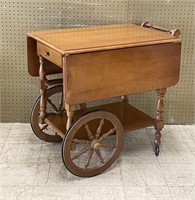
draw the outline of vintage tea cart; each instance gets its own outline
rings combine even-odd
[[[118,156],[123,146],[124,134],[132,130],[154,125],[156,131],[155,136],[155,154],[159,156],[159,150],[161,131],[164,125],[162,114],[164,110],[163,99],[167,87],[175,85],[179,81],[181,45],[181,42],[179,37],[180,33],[177,29],[171,31],[145,22],[141,26],[130,24],[124,24],[93,26],[80,28],[71,28],[51,30],[35,31],[28,34],[27,42],[28,46],[28,70],[30,75],[34,77],[39,77],[40,97],[35,101],[31,115],[31,122],[32,128],[36,136],[47,142],[59,142],[63,140],[62,145],[62,158],[65,165],[70,172],[78,176],[88,177],[97,175],[104,171],[111,166]],[[158,98],[156,115],[155,119],[142,112],[128,103],[128,99],[126,95],[134,93],[142,92],[156,89]],[[109,98],[121,96],[121,101],[113,103],[91,107],[86,106],[86,103]],[[62,74],[63,78],[48,78],[60,73]]]

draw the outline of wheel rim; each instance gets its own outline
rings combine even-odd
[[[85,115],[76,122],[69,130],[63,142],[62,149],[62,157],[65,165],[70,172],[78,176],[85,177],[89,177],[97,175],[104,171],[112,165],[119,155],[123,145],[123,137],[124,137],[122,124],[117,117],[113,114],[109,112],[105,111],[95,111]]]
[[[31,112],[30,121],[32,129],[35,134],[38,138],[47,142],[58,142],[62,141],[62,138],[56,134],[53,130],[49,128],[47,124],[40,124],[39,122],[39,118],[40,100],[40,96],[35,102]],[[63,102],[63,86],[59,85],[51,88],[47,90],[46,94],[47,104],[47,110],[46,108],[47,115],[50,115],[55,114],[51,117],[54,117],[63,113],[64,111],[65,113]]]

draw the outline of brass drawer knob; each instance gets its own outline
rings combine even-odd
[[[50,54],[47,50],[45,53],[45,56],[49,56]]]

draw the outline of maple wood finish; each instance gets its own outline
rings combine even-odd
[[[180,66],[181,42],[179,37],[180,31],[177,29],[171,31],[145,22],[141,27],[133,24],[126,24],[95,26],[80,28],[76,28],[36,31],[28,34],[28,69],[30,76],[40,76],[40,96],[34,106],[31,118],[31,123],[36,135],[41,139],[48,141],[58,141],[59,137],[63,138],[62,154],[63,160],[68,169],[74,174],[80,176],[93,176],[98,174],[107,169],[119,155],[123,141],[123,134],[132,130],[154,125],[156,130],[155,137],[155,154],[159,156],[159,149],[161,133],[164,123],[162,114],[164,110],[163,99],[167,88],[176,84],[179,80]],[[127,94],[142,92],[149,90],[157,90],[157,109],[155,119],[149,116],[128,104]],[[100,100],[118,96],[122,96],[120,102],[88,108],[86,106],[87,102]],[[118,142],[114,146],[109,143],[101,143],[100,139],[105,133],[105,138],[110,135],[116,137]],[[60,79],[48,80],[47,75],[60,73],[63,72],[63,80]],[[103,148],[114,149],[108,157],[104,159],[102,154]],[[51,97],[58,94],[61,92],[60,108],[57,102],[51,100]],[[101,163],[92,167],[95,154]],[[48,128],[52,129],[57,135],[52,136],[45,131]],[[62,86],[59,86],[48,89],[48,86],[63,83],[63,93]],[[81,167],[78,163],[86,157],[87,153],[87,159]],[[49,105],[55,110],[49,113],[47,105]],[[83,114],[90,111],[91,113],[83,116]],[[77,146],[81,145],[86,145],[82,148]],[[94,111],[101,109],[105,111]],[[103,122],[107,120],[107,124]]]
[[[64,91],[66,102],[69,104],[83,103],[84,102],[93,101],[121,95],[146,91],[175,85],[179,79],[179,71],[180,57],[178,56],[180,53],[180,43],[169,43],[167,44],[153,45],[134,48],[129,48],[114,50],[94,52],[93,53],[77,54],[67,56],[64,77],[64,84],[65,86]]]
[[[34,39],[30,37],[27,37],[27,44],[28,66],[28,71],[31,76],[39,76],[39,57],[37,55],[37,41]],[[59,67],[46,59],[44,62],[47,67],[46,66],[45,71],[47,75],[52,74],[62,73],[62,68]]]

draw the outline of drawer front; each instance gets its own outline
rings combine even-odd
[[[62,57],[61,53],[60,53],[57,51],[56,51],[49,47],[39,42],[37,42],[37,51],[38,55],[40,55],[46,59],[59,66],[62,67]]]

